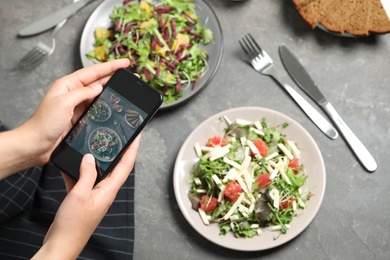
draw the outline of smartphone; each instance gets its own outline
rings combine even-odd
[[[163,98],[161,94],[141,79],[126,69],[119,69],[113,75],[104,87],[100,95],[95,98],[89,107],[83,114],[51,155],[51,161],[55,166],[75,180],[79,180],[79,171],[82,158],[85,154],[90,153],[94,156],[98,175],[96,183],[105,178],[113,169],[120,159],[126,149],[150,120],[162,104]]]

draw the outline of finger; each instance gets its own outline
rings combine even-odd
[[[82,88],[78,88],[64,94],[61,98],[64,102],[69,102],[69,107],[73,109],[81,103],[85,101],[90,100],[94,98],[99,94],[100,94],[102,90],[102,86],[97,84],[90,87]]]
[[[65,77],[65,79],[71,78],[75,78],[82,83],[83,87],[84,86],[88,85],[100,79],[113,73],[117,70],[121,68],[125,68],[129,66],[131,64],[130,63],[129,59],[120,59],[116,60],[111,61],[98,64],[79,70]]]
[[[80,169],[80,176],[74,188],[81,187],[89,189],[87,190],[92,190],[93,187],[95,183],[97,176],[97,172],[95,166],[95,160],[92,154],[85,154],[81,162]]]
[[[87,86],[85,87],[99,88],[105,85],[111,77],[111,75],[109,75],[98,80]],[[87,101],[81,106],[76,107],[74,113],[75,111],[75,115],[78,117],[86,110],[91,103],[95,97],[92,98],[84,101]]]
[[[88,107],[92,101],[94,99],[89,99],[91,100],[87,100],[83,106],[80,106],[75,109],[75,114],[77,117],[78,118]],[[111,75],[107,76],[106,76],[100,79],[95,82],[94,82],[87,86],[85,87],[94,87],[94,85],[105,86],[108,81],[111,77]],[[136,75],[137,77],[141,77],[137,74],[133,74]]]
[[[108,189],[113,190],[116,192],[121,188],[124,182],[125,182],[134,166],[135,160],[140,146],[141,134],[139,134],[134,140],[130,146],[124,154],[119,162],[112,172],[101,182],[97,185],[104,185]]]

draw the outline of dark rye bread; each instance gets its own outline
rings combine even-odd
[[[322,18],[320,22],[325,28],[332,32],[339,33],[341,34],[345,32],[345,27],[349,21],[350,16],[354,12],[356,4],[356,0],[338,0],[337,4],[334,4],[329,7],[327,14],[323,17]]]
[[[328,7],[332,5],[332,3],[337,1],[339,0],[313,0],[313,1],[307,3],[307,4],[303,5],[298,9],[302,16],[305,21],[314,28],[320,23],[321,17],[322,17],[327,13]]]
[[[357,36],[365,36],[371,33],[386,33],[390,32],[390,20],[382,6],[381,0],[292,0],[303,19],[313,28],[319,25],[332,32],[340,34],[347,33]]]
[[[365,36],[369,34],[368,26],[370,14],[370,6],[371,0],[367,1],[368,0],[356,0],[355,12],[352,13],[349,19],[349,21],[344,28],[347,33],[358,36]],[[372,0],[375,1],[377,0]]]
[[[371,4],[371,13],[369,21],[369,24],[370,32],[377,33],[385,33],[390,31],[390,23],[389,18],[386,13],[381,2],[379,1],[372,1]]]

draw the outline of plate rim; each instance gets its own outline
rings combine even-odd
[[[247,106],[243,107],[238,107],[225,110],[217,113],[207,118],[198,125],[187,137],[180,148],[175,161],[173,172],[173,185],[175,198],[181,212],[188,223],[202,236],[211,242],[225,248],[240,251],[262,251],[280,246],[292,240],[299,235],[311,224],[318,212],[322,204],[324,198],[326,187],[326,169],[322,154],[315,140],[305,128],[295,120],[284,114],[275,110],[267,108],[254,106]],[[184,205],[185,202],[180,194],[180,169],[184,167],[181,164],[181,156],[185,149],[189,149],[189,143],[193,136],[195,136],[197,132],[206,127],[210,127],[212,121],[217,119],[225,115],[229,115],[238,111],[242,113],[248,111],[253,111],[260,112],[271,113],[280,118],[284,118],[288,119],[290,124],[294,124],[308,139],[319,157],[320,170],[318,170],[323,180],[322,189],[319,190],[320,195],[316,192],[315,196],[318,197],[318,203],[313,206],[313,211],[311,215],[302,227],[298,227],[298,232],[292,235],[287,232],[287,234],[283,235],[270,246],[262,247],[260,242],[260,247],[250,247],[244,248],[234,245],[228,245],[223,241],[225,236],[221,236],[218,234],[207,235],[211,233],[210,231],[205,234],[200,231],[192,220],[189,215],[192,210]],[[254,239],[262,236],[256,236],[252,238],[234,238],[232,234],[228,234],[236,240],[238,241],[246,239]],[[196,161],[195,150],[194,152],[194,157]],[[267,122],[270,120],[267,117]],[[193,143],[191,147],[195,146]]]
[[[182,97],[172,102],[168,103],[163,103],[159,109],[164,110],[176,107],[185,103],[195,96],[208,86],[216,74],[219,68],[222,61],[224,50],[224,40],[222,28],[221,24],[215,12],[211,7],[210,4],[203,0],[194,0],[197,6],[202,5],[202,7],[206,7],[208,11],[213,17],[215,21],[215,27],[217,28],[217,32],[214,31],[214,40],[216,32],[218,34],[220,41],[218,54],[215,65],[210,71],[210,67],[205,75],[201,78],[206,80],[200,84],[199,81],[197,86],[192,90],[192,83],[185,91],[192,91],[188,96]],[[81,35],[79,47],[79,52],[82,66],[87,67],[93,65],[93,62],[89,61],[85,56],[86,52],[84,46],[88,40],[91,32],[88,29],[95,20],[98,20],[98,12],[102,9],[107,6],[117,5],[122,3],[122,0],[103,0],[94,10],[87,20],[85,24]],[[108,14],[107,17],[101,18],[107,20],[108,18]],[[199,9],[197,13],[199,17]],[[214,42],[209,44],[215,44]],[[97,25],[92,25],[95,27]]]

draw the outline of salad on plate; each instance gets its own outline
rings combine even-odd
[[[221,136],[212,136],[202,145],[196,143],[194,148],[198,157],[190,175],[191,187],[188,194],[193,209],[198,211],[200,217],[205,225],[218,223],[221,236],[231,232],[238,238],[242,237],[247,238],[262,234],[264,228],[278,232],[274,239],[278,238],[282,234],[286,234],[294,217],[300,215],[306,209],[306,203],[313,195],[307,188],[308,177],[304,165],[300,164],[300,152],[298,144],[291,140],[274,126],[268,124],[265,118],[253,122],[238,118],[234,123],[225,115],[220,121],[225,127],[225,133]],[[286,122],[281,128],[288,127]]]
[[[110,118],[111,114],[111,110],[107,103],[101,100],[97,100],[91,107],[88,111],[87,114],[90,119],[97,122],[104,122],[108,120]]]
[[[119,137],[117,133],[111,129],[103,127],[97,129],[91,133],[89,144],[89,148],[92,154],[96,156],[99,160],[107,162],[112,161],[118,153],[121,148],[121,142]]]
[[[184,89],[190,87],[194,88],[198,80],[206,73],[208,66],[208,52],[201,49],[201,45],[206,45],[213,41],[213,32],[201,24],[195,11],[196,3],[192,0],[134,1],[125,0],[122,5],[117,5],[110,15],[112,25],[108,28],[99,27],[95,29],[95,40],[94,49],[86,54],[88,59],[98,62],[103,62],[114,59],[123,58],[129,58],[131,62],[129,69],[139,74],[141,78],[163,94],[165,103],[170,103],[180,98],[183,94]]]

